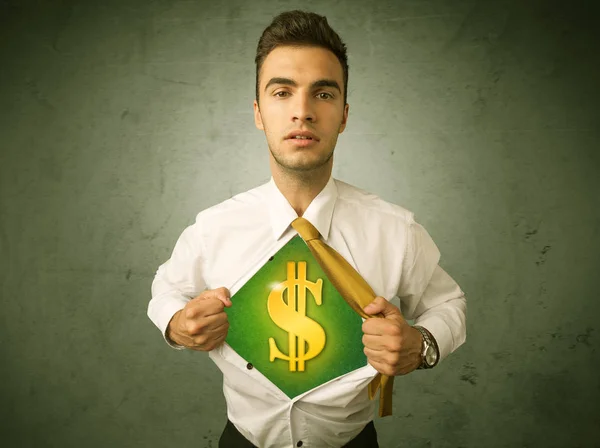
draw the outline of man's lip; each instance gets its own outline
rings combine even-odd
[[[288,138],[290,139],[286,139],[286,141],[290,141],[291,144],[296,146],[299,147],[307,147],[316,143],[318,143],[318,140],[308,139],[304,139]]]
[[[319,141],[319,140],[315,134],[310,131],[306,130],[295,130],[291,132],[286,137],[286,139],[294,139],[298,135],[305,137],[308,137],[315,141]]]

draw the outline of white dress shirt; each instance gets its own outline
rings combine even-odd
[[[440,252],[426,230],[416,222],[412,212],[330,176],[328,183],[309,205],[303,216],[317,228],[324,241],[340,253],[365,279],[377,295],[389,300],[398,299],[403,316],[428,329],[437,341],[440,351],[440,362],[466,340],[466,300],[460,286],[438,265]],[[268,182],[200,212],[194,223],[184,230],[176,243],[170,259],[159,267],[152,284],[152,296],[148,308],[148,316],[162,333],[166,342],[175,349],[184,349],[166,338],[166,328],[172,316],[205,289],[228,288],[232,296],[275,254],[298,233],[289,225],[298,216],[271,178]],[[368,398],[367,386],[377,372],[370,364],[332,380],[291,400],[225,343],[208,354],[223,373],[223,390],[226,401],[228,418],[246,438],[258,447],[296,447],[300,440],[303,447],[341,447],[356,436],[374,416],[380,393],[373,401]]]

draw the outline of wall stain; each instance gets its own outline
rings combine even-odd
[[[465,363],[467,364],[463,365],[464,373],[460,376],[460,380],[467,382],[473,385],[476,385],[478,377],[475,366],[471,363]]]
[[[555,332],[551,333],[550,334],[553,339],[563,339],[564,337],[560,331],[562,329],[560,328],[561,327],[557,328]]]
[[[531,231],[525,233],[525,240],[529,240],[532,236],[537,234],[539,230],[535,229]]]
[[[537,266],[544,264],[546,260],[546,254],[551,248],[551,246],[546,244],[540,253],[541,254],[538,261],[536,261],[536,265],[539,265]]]
[[[582,344],[588,347],[592,347],[589,341],[590,336],[591,338],[591,333],[595,330],[593,329],[595,328],[587,327],[585,333],[582,334],[578,334],[575,339],[576,339],[576,343],[571,345],[569,348],[571,350],[576,348],[578,344]]]
[[[34,99],[38,104],[47,109],[51,111],[56,110],[56,107],[50,102],[45,93],[40,90],[37,84],[33,79],[27,78],[25,84]]]
[[[511,356],[510,355],[512,354],[508,351],[500,351],[498,352],[494,352],[492,353],[492,357],[497,360],[501,360]]]

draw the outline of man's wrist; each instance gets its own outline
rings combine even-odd
[[[175,340],[173,328],[173,326],[178,316],[181,312],[181,310],[178,310],[172,317],[167,325],[167,328],[165,332],[165,335],[168,341],[169,342],[175,345],[177,345],[181,346],[182,344]]]
[[[439,357],[439,347],[436,340],[433,335],[429,330],[424,327],[421,326],[421,328],[423,328],[428,335],[430,339],[435,347],[436,351],[438,354]]]
[[[168,342],[174,345],[181,345],[173,339],[171,331],[168,328],[165,334],[166,338]]]
[[[439,362],[439,356],[440,354],[437,342],[429,330],[422,326],[418,325],[414,325],[413,327],[418,330],[421,335],[421,352],[420,350],[421,363],[417,369],[429,369],[435,367]],[[426,345],[430,346],[426,349]]]

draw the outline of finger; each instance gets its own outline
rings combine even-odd
[[[217,338],[207,347],[207,351],[210,351],[218,347],[223,344],[226,338],[226,334],[223,335]]]
[[[366,355],[369,360],[375,361],[382,364],[387,364],[385,356],[385,352],[382,350],[375,350],[365,347],[363,350],[364,354]]]
[[[203,317],[208,317],[213,315],[217,315],[222,313],[226,315],[224,311],[225,304],[221,300],[213,298],[209,298],[211,299],[207,299],[207,303],[204,309]]]
[[[206,333],[215,335],[217,334],[226,333],[229,327],[229,323],[226,314],[224,318],[222,318],[218,315],[216,316],[220,318],[213,321],[212,320],[206,328]],[[215,317],[214,315],[210,318]]]
[[[189,302],[186,308],[185,315],[184,313],[186,319],[197,319],[219,313],[223,312],[224,306],[223,302],[215,298],[211,298],[203,299],[199,298],[193,302]]]
[[[368,358],[368,363],[379,372],[385,375],[394,375],[393,369],[387,364],[376,361]]]
[[[398,323],[394,321],[383,319],[372,318],[365,320],[362,324],[362,330],[364,334],[368,334],[377,336],[388,336],[399,337],[401,333],[401,330]]]
[[[212,290],[205,291],[203,294],[206,294],[205,298],[215,298],[221,301],[225,306],[230,307],[232,304],[230,298],[230,293],[228,289],[224,287],[222,287]]]
[[[367,356],[368,362],[378,371],[387,375],[397,375],[401,373],[406,373],[412,370],[401,358],[388,353],[380,354],[380,352],[366,350],[370,353]]]
[[[389,303],[384,297],[377,296],[374,300],[362,309],[368,314],[374,315],[385,312],[383,311],[387,309]]]
[[[212,337],[207,337],[197,338],[195,342],[196,346],[202,351],[210,351],[222,344],[225,340],[227,334],[222,334]]]
[[[199,318],[192,319],[188,319],[184,324],[185,332],[191,336],[205,335],[208,331],[220,326],[223,322],[227,321],[227,317],[226,313],[222,312],[221,313],[208,316],[204,316]]]
[[[228,321],[227,314],[223,312],[215,314],[201,318],[199,321],[199,324],[202,328],[202,333],[214,332],[220,327],[227,323],[228,326]]]
[[[366,319],[362,324],[362,329],[363,333],[376,336],[380,336],[385,334],[385,326],[390,323],[382,319]]]
[[[383,350],[396,351],[391,349],[393,347],[389,347],[386,338],[379,336],[364,334],[362,338],[363,346],[373,350]]]

